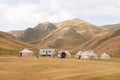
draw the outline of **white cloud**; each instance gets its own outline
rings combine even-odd
[[[40,22],[51,21],[56,22],[65,20],[70,19],[76,17],[80,18],[82,17],[87,18],[85,17],[99,16],[111,16],[118,19],[118,22],[120,22],[120,15],[120,0],[19,0],[15,2],[14,1],[16,0],[0,0],[0,30],[1,28],[2,30],[4,26],[4,29],[4,30],[11,26],[12,28],[10,29],[22,29],[28,27],[32,27],[36,25]],[[37,3],[34,3],[34,1],[37,1]],[[16,6],[15,3],[18,3]],[[103,23],[104,21],[104,17],[103,18]],[[11,1],[11,3],[8,2]],[[104,22],[103,24],[105,24]],[[3,26],[2,28],[1,27],[2,26]],[[13,3],[15,4],[12,4]],[[19,27],[20,26],[22,27]]]

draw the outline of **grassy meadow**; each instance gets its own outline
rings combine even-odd
[[[120,59],[103,60],[81,60],[72,58],[68,59],[53,58],[47,57],[40,57],[38,58],[34,57],[30,58],[26,57],[25,58],[21,58],[10,56],[0,56],[0,80],[120,80]]]

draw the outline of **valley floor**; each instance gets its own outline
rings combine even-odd
[[[51,58],[49,57],[31,58],[27,58],[9,57],[5,57],[1,56],[0,59],[0,80],[120,80],[120,59],[102,60],[81,60],[72,58],[68,59]]]

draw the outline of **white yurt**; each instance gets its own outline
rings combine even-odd
[[[61,54],[58,54],[58,58],[62,57],[61,56]]]
[[[91,50],[87,50],[89,51],[84,51],[81,55],[81,59],[98,59],[97,53],[96,55],[95,52]]]
[[[103,53],[100,57],[100,59],[110,59],[110,55],[106,54],[108,53]]]
[[[71,56],[72,55],[68,52],[70,51],[65,51],[66,55],[66,58],[70,58]]]
[[[27,48],[24,49],[19,52],[19,57],[28,56],[33,56],[34,54],[32,53],[35,53]]]
[[[94,51],[90,50],[89,52],[90,52],[89,56],[90,54],[90,59],[98,59],[98,57],[96,53]]]
[[[89,51],[84,51],[81,55],[81,59],[89,59]]]
[[[80,59],[83,52],[81,51],[79,51],[79,52],[75,54],[75,58]]]

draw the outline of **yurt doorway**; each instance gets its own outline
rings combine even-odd
[[[65,58],[66,57],[66,53],[64,52],[61,53],[61,58]]]
[[[22,57],[22,53],[20,53],[20,57]]]
[[[79,55],[78,59],[81,59],[81,55]]]

